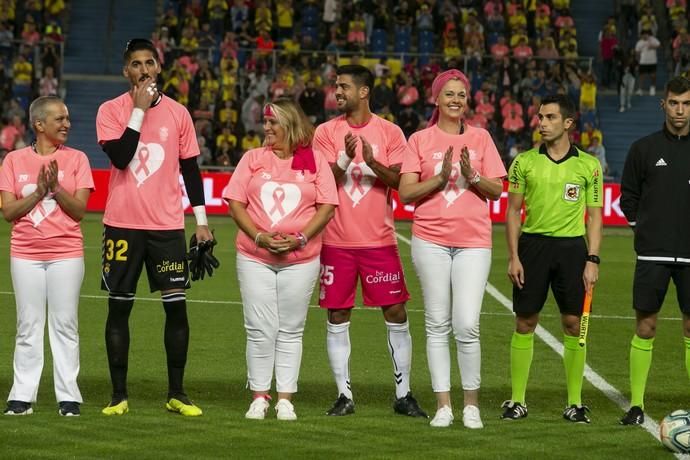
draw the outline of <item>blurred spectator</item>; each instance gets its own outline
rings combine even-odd
[[[580,90],[580,97],[579,101],[580,111],[584,112],[587,111],[596,111],[597,86],[594,77],[590,72],[583,75]]]
[[[600,42],[600,54],[602,62],[602,85],[607,88],[614,84],[617,80],[615,73],[615,63],[614,61],[615,49],[618,45],[618,39],[615,33],[615,28],[605,27]]]
[[[310,79],[306,82],[306,86],[299,98],[299,103],[301,107],[310,120],[312,124],[316,125],[317,124],[324,121],[323,101],[324,97],[321,89],[317,87],[314,81]]]
[[[257,0],[256,4],[256,8],[254,11],[254,30],[260,34],[263,32],[270,34],[272,27],[272,13],[268,4],[266,0]]]
[[[233,5],[230,9],[230,15],[231,27],[232,31],[237,33],[241,28],[242,25],[248,23],[249,15],[249,8],[244,0],[234,0]]]
[[[398,104],[403,108],[412,107],[416,104],[419,99],[419,94],[418,89],[414,86],[412,81],[410,77],[406,76],[404,78],[404,84],[398,88],[397,95],[396,93]]]
[[[606,159],[605,150],[604,146],[602,144],[601,139],[598,135],[594,135],[591,139],[590,143],[588,147],[586,147],[586,151],[590,153],[596,157],[599,161],[601,165],[604,176],[609,176],[609,166]]]
[[[256,131],[249,129],[243,138],[241,144],[241,151],[244,152],[251,149],[261,147],[261,140],[258,135]]]
[[[213,162],[213,157],[210,150],[206,144],[206,138],[203,136],[198,136],[197,140],[199,147],[200,153],[196,160],[199,166],[206,165],[211,165]]]
[[[397,120],[397,124],[401,129],[407,138],[418,129],[420,124],[420,120],[419,116],[415,110],[410,106],[404,106],[398,115]]]
[[[426,30],[430,31],[434,29],[434,18],[429,6],[427,3],[422,3],[416,14],[416,26],[417,30]]]
[[[580,143],[584,149],[588,149],[591,143],[593,138],[596,137],[599,139],[599,142],[603,142],[603,134],[599,129],[594,127],[592,123],[587,122],[584,124],[584,128],[580,135]]]
[[[401,0],[393,9],[393,13],[396,33],[410,33],[413,20],[413,13],[410,9],[407,0]]]
[[[294,21],[294,16],[295,14],[292,0],[276,0],[276,13],[278,29],[278,36],[280,41],[293,35]]]
[[[635,51],[639,65],[639,74],[638,95],[642,95],[643,85],[644,80],[649,80],[649,94],[654,97],[656,88],[656,72],[658,59],[657,56],[657,50],[660,45],[659,40],[653,36],[651,30],[645,28],[642,32],[640,37],[635,46]]]
[[[265,96],[263,94],[259,94],[252,97],[250,97],[243,103],[241,111],[241,120],[246,131],[262,132],[262,111],[265,100]]]
[[[623,112],[627,109],[632,108],[631,100],[634,92],[635,82],[635,77],[630,63],[622,62],[621,65],[619,80],[619,94],[620,106],[619,111]]]
[[[641,36],[644,30],[649,30],[652,36],[656,36],[658,32],[658,24],[653,9],[650,5],[647,5],[642,8],[642,13],[638,22],[637,28],[639,36],[640,34]]]
[[[24,139],[23,139],[26,132],[26,128],[21,117],[15,115],[10,118],[8,123],[0,130],[0,147],[8,151],[12,151],[25,146]]]
[[[49,66],[44,68],[44,73],[43,77],[39,80],[39,95],[41,96],[58,95],[58,91],[59,85],[58,79],[54,75],[54,71],[52,67]]]

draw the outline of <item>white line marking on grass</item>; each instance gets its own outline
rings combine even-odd
[[[603,393],[609,399],[620,407],[625,412],[629,406],[630,402],[624,397],[622,393],[610,384],[587,364],[585,366],[584,376],[592,385]],[[562,357],[564,346],[548,331],[538,324],[534,333],[559,355]],[[487,282],[486,291],[506,308],[512,312],[512,301],[505,296],[496,288],[492,284]],[[646,417],[642,427],[650,433],[655,439],[659,440],[659,425],[648,417]],[[396,233],[397,238],[409,245],[411,240]]]

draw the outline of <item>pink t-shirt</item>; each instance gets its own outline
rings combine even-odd
[[[398,126],[374,114],[366,125],[355,127],[348,124],[343,114],[317,127],[313,142],[315,152],[322,154],[330,164],[335,163],[341,152],[345,152],[344,137],[350,131],[357,139],[356,156],[345,173],[344,180],[338,184],[338,193],[339,205],[333,218],[324,231],[324,243],[332,246],[353,248],[376,247],[395,245],[393,211],[388,188],[365,163],[362,156],[362,143],[358,136],[364,136],[371,145],[375,159],[386,167],[402,163],[406,145],[404,134]]]
[[[83,257],[83,241],[79,223],[65,213],[54,198],[45,198],[29,212],[14,222],[11,235],[11,256],[23,259],[38,260],[52,260]],[[36,189],[37,178],[41,165],[48,165],[54,158],[58,163],[58,178],[60,186],[67,192],[71,194],[80,189],[94,189],[94,184],[87,156],[83,152],[63,146],[51,155],[42,156],[38,154],[30,146],[8,153],[0,170],[0,190],[14,194],[18,200],[33,193]]]
[[[145,116],[136,153],[125,170],[120,170],[112,166],[108,194],[103,221],[107,225],[123,228],[154,230],[184,229],[184,217],[181,198],[182,194],[179,176],[180,159],[195,157],[200,153],[191,117],[186,108],[164,95],[159,104],[147,110]],[[102,144],[107,141],[119,139],[127,127],[133,107],[131,96],[126,93],[101,105],[96,120],[98,142]]]
[[[316,204],[338,204],[335,181],[328,164],[320,155],[315,154],[316,166],[316,173],[291,168],[292,158],[283,160],[277,157],[268,146],[247,151],[242,157],[231,177],[230,181],[223,193],[223,198],[247,204],[246,210],[259,231],[291,233],[301,232],[317,211]],[[257,248],[254,241],[242,231],[237,231],[236,247],[238,251],[249,258],[273,265],[304,263],[318,256],[321,250],[322,238],[320,234],[309,240],[305,248],[279,255],[273,254],[264,248]]]
[[[463,146],[468,147],[472,167],[485,178],[502,178],[507,174],[502,161],[490,135],[486,130],[466,125],[464,133],[460,135],[447,134],[435,125],[413,134],[409,140],[409,147],[400,173],[420,173],[420,181],[426,180],[440,172],[444,155],[449,146],[453,146],[453,167],[449,181],[444,190],[431,194],[416,204],[412,232],[418,238],[448,247],[461,247],[492,248],[491,225],[487,200],[475,188],[471,186],[460,172],[459,160]]]

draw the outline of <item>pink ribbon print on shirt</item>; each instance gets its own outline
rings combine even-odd
[[[165,152],[161,144],[153,143],[147,143],[139,142],[136,153],[130,163],[129,168],[137,182],[137,187],[141,187],[144,182],[154,174],[162,165],[165,156]]]
[[[460,172],[460,165],[458,161],[457,163],[453,164],[449,179],[445,187],[441,192],[442,196],[447,202],[446,206],[449,207],[467,190],[467,182],[464,176]],[[442,162],[438,162],[434,168],[434,174],[439,174],[442,168]]]
[[[261,188],[260,195],[262,206],[264,211],[271,221],[271,227],[273,227],[296,209],[301,200],[301,192],[298,186],[294,184],[286,183],[280,184],[273,181],[266,181]]]

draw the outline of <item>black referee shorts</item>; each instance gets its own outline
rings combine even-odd
[[[581,315],[585,292],[583,277],[587,254],[587,247],[583,237],[562,238],[523,233],[519,238],[518,247],[518,254],[524,270],[525,281],[522,289],[513,286],[513,309],[516,314],[530,315],[541,311],[547,298],[550,286],[562,314]]]
[[[633,286],[633,308],[641,312],[654,313],[659,312],[664,301],[671,278],[676,286],[678,304],[681,311],[686,314],[690,314],[690,265],[682,264],[665,264],[652,261],[646,261],[638,260],[636,264]]]
[[[190,287],[188,272],[188,263],[186,259],[186,244],[184,230],[145,230],[118,228],[105,225],[103,236],[101,289],[109,292],[124,293],[136,293],[137,284],[143,267],[145,264],[151,292],[175,289],[185,289]]]

